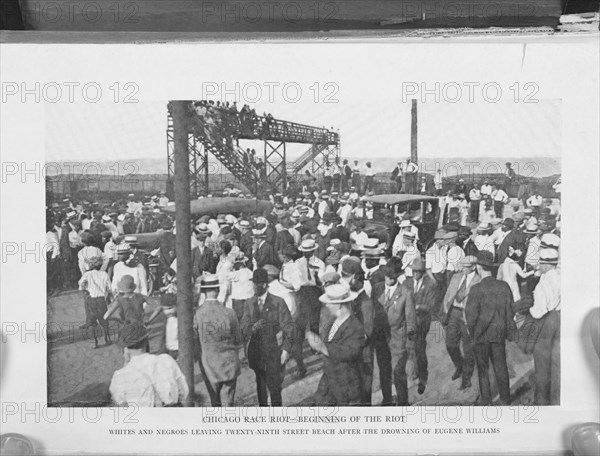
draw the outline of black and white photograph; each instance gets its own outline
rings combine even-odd
[[[352,37],[207,38],[199,41],[163,42],[162,35],[128,44],[116,30],[113,44],[2,44],[0,139],[2,153],[0,331],[3,454],[204,454],[283,453],[519,454],[589,455],[600,445],[598,267],[598,41],[588,34],[539,31],[508,36]]]
[[[538,100],[534,103],[423,103],[416,99],[388,103],[332,104],[322,109],[298,110],[284,101],[267,106],[222,98],[115,106],[47,107],[48,172],[72,166],[72,173],[46,177],[47,285],[49,325],[59,328],[72,324],[72,333],[49,334],[48,367],[48,403],[59,406],[261,406],[560,405],[561,100]],[[184,214],[186,226],[178,224],[177,191],[189,207]],[[190,301],[182,316],[181,296]],[[100,159],[116,153],[118,162]]]

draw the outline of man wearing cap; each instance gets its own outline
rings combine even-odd
[[[507,283],[496,279],[492,276],[492,271],[495,267],[493,254],[487,251],[481,251],[477,257],[477,273],[481,277],[481,281],[471,287],[465,308],[465,316],[468,330],[471,338],[479,377],[480,405],[492,405],[492,395],[489,376],[489,363],[492,362],[502,406],[510,404],[510,393],[509,378],[506,357],[506,340],[514,340],[516,328],[513,318],[513,297],[511,289]]]
[[[204,379],[210,398],[212,407],[222,407],[222,396],[226,407],[233,407],[235,403],[235,395],[237,379],[241,371],[238,353],[241,345],[241,336],[239,322],[234,310],[226,307],[217,299],[220,291],[219,278],[215,275],[207,274],[201,277],[200,291],[206,295],[205,301],[196,311],[194,318],[194,326],[198,339],[200,351],[200,362]]]
[[[119,344],[127,350],[129,359],[125,366],[114,372],[109,388],[113,402],[119,406],[148,407],[166,407],[179,405],[184,402],[190,392],[186,379],[175,360],[167,354],[156,355],[147,353],[148,335],[143,325],[139,323],[129,323],[120,331]]]
[[[255,371],[257,386],[258,401],[260,406],[268,406],[268,398],[270,394],[271,406],[282,406],[282,400],[281,393],[285,367],[294,342],[294,337],[303,337],[305,334],[297,334],[288,308],[284,300],[268,292],[268,272],[264,269],[260,268],[254,271],[253,278],[255,290],[255,296],[246,301],[241,324],[243,338],[247,345],[247,355],[250,368]],[[278,335],[282,331],[282,344],[278,344]]]
[[[253,251],[252,228],[252,224],[247,220],[241,220],[238,224],[241,233],[240,238],[239,245],[241,252],[243,252],[248,259],[247,266],[248,268],[252,268],[252,255]]]
[[[406,279],[403,285],[405,285],[411,290],[416,313],[416,328],[415,348],[418,382],[418,393],[423,395],[428,379],[428,364],[426,350],[426,338],[431,325],[431,319],[437,299],[437,283],[429,275],[425,274],[426,270],[426,264],[420,257],[416,257],[411,265],[412,273],[412,277]]]
[[[463,379],[459,389],[463,390],[472,386],[471,380],[474,369],[475,361],[471,339],[466,327],[464,311],[468,296],[472,286],[480,282],[481,278],[477,273],[476,266],[477,258],[473,256],[466,256],[461,261],[461,271],[453,276],[446,291],[443,302],[443,307],[445,316],[443,320],[446,331],[446,349],[455,367],[455,371],[450,380]],[[462,340],[462,353],[460,346]]]
[[[535,394],[534,399],[536,405],[559,405],[560,391],[560,321],[561,299],[561,281],[560,272],[557,266],[559,259],[558,250],[545,248],[540,251],[539,267],[541,274],[540,280],[533,293],[533,305],[530,309],[530,313],[539,326],[539,335],[533,349],[535,372]]]

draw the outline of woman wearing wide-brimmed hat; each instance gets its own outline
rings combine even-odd
[[[319,298],[320,302],[326,306],[328,310],[335,318],[324,327],[320,336],[312,332],[307,333],[308,342],[314,350],[324,355],[323,373],[315,397],[315,404],[320,405],[334,405],[338,406],[359,405],[361,401],[361,367],[363,351],[366,342],[366,338],[363,326],[357,318],[352,313],[351,304],[356,298],[358,294],[350,289],[349,285],[343,282],[338,284],[331,285],[325,289],[325,293]]]

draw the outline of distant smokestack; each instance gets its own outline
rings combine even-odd
[[[411,119],[411,161],[416,164],[418,164],[417,137],[417,100],[412,98]]]

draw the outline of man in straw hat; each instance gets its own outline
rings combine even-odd
[[[413,260],[411,265],[412,273],[412,277],[405,280],[404,284],[412,291],[416,314],[416,332],[415,347],[416,363],[418,382],[418,393],[423,395],[428,379],[428,364],[426,350],[426,338],[430,328],[431,324],[432,313],[435,309],[437,298],[437,283],[430,275],[426,274],[426,265],[420,256]]]
[[[192,275],[195,280],[206,273],[215,273],[219,260],[216,246],[210,237],[212,232],[206,223],[200,223],[194,227],[193,232],[195,239],[195,245],[192,249],[191,255],[192,259]]]
[[[143,325],[138,322],[128,322],[120,331],[119,343],[129,354],[128,361],[125,366],[114,373],[109,388],[113,402],[119,406],[150,407],[166,407],[179,406],[189,394],[189,390],[186,379],[175,360],[167,354],[156,355],[147,353],[148,335]]]
[[[471,288],[482,280],[476,271],[477,256],[466,256],[460,261],[461,271],[453,276],[446,291],[443,302],[445,316],[443,320],[446,331],[446,349],[455,367],[455,371],[451,378],[452,381],[463,378],[459,390],[463,390],[472,386],[471,380],[474,369],[475,361],[471,339],[466,326],[464,313],[467,300]],[[462,353],[460,346],[462,340]]]
[[[326,307],[332,318],[324,328],[320,335],[313,332],[307,333],[308,342],[313,349],[323,355],[323,373],[315,395],[315,404],[321,406],[338,406],[359,405],[361,401],[362,388],[361,381],[361,367],[363,363],[363,350],[366,342],[366,338],[363,326],[353,313],[351,306],[352,301],[356,299],[359,293],[352,291],[347,283],[342,282],[328,286],[318,300]]]
[[[269,395],[271,400],[271,406],[282,406],[281,390],[285,369],[294,341],[295,337],[303,337],[303,333],[297,334],[288,308],[284,300],[268,292],[269,277],[266,269],[259,268],[254,271],[253,277],[255,296],[246,301],[241,324],[243,338],[247,345],[247,356],[250,368],[255,371],[258,400],[260,406],[268,406]],[[281,346],[278,341],[278,335],[281,331]]]
[[[239,321],[242,318],[244,305],[246,301],[254,296],[254,288],[252,280],[253,275],[251,270],[247,266],[248,259],[244,253],[240,252],[234,259],[233,267],[233,271],[229,272],[227,279],[231,284],[231,296],[232,307]]]
[[[229,407],[234,406],[237,378],[240,374],[241,370],[238,353],[241,345],[241,336],[239,322],[234,310],[226,307],[218,300],[220,286],[218,276],[211,274],[207,274],[201,277],[200,290],[206,297],[204,302],[196,311],[194,318],[194,325],[197,335],[201,353],[200,361],[205,384],[209,393],[212,407],[221,407],[223,402]]]
[[[314,239],[304,239],[298,249],[304,255],[296,261],[297,269],[301,277],[300,282],[302,284],[299,293],[300,306],[299,313],[299,317],[301,322],[307,317],[310,330],[318,334],[319,329],[320,311],[320,304],[318,300],[320,293],[320,277],[325,271],[325,263],[316,256],[316,252],[319,246]]]
[[[511,289],[507,283],[496,279],[492,276],[492,271],[496,266],[493,255],[487,251],[481,251],[477,257],[477,272],[481,279],[479,283],[471,287],[465,308],[465,316],[468,330],[473,343],[473,348],[479,377],[480,405],[492,405],[492,395],[489,376],[489,364],[491,359],[502,406],[510,404],[510,393],[509,378],[506,357],[506,340],[513,340],[516,328],[513,318],[513,297]]]
[[[536,405],[559,405],[560,389],[560,321],[561,299],[561,282],[560,271],[557,267],[559,260],[559,254],[557,250],[552,248],[545,248],[540,251],[539,266],[541,277],[533,293],[534,302],[529,314],[538,321],[539,335],[533,349],[535,372],[535,394],[534,398]]]

